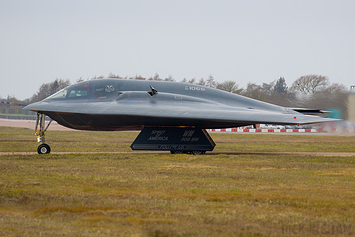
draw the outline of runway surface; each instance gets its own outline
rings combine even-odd
[[[330,152],[207,152],[206,155],[222,155],[220,154],[229,155],[256,155],[287,156],[291,155],[292,156],[337,156],[346,157],[355,156],[355,152],[336,152],[338,153]],[[49,154],[60,154],[58,155],[65,154],[135,154],[139,155],[148,154],[154,154],[159,155],[166,154],[170,154],[170,152],[163,151],[159,152],[153,151],[155,152],[52,152]],[[0,155],[38,155],[38,153],[36,152],[0,152]],[[46,156],[45,154],[41,156]]]
[[[35,129],[36,121],[34,120],[20,120],[4,119],[0,119],[0,126],[13,127],[18,127],[27,128],[33,130]],[[71,131],[69,130],[76,131],[58,124],[57,122],[53,121],[50,126],[50,130],[57,131]],[[45,123],[48,124],[48,121]]]
[[[339,156],[346,157],[355,156],[355,152],[336,152],[338,153],[330,152],[207,152],[206,155],[218,155],[222,154],[229,155],[261,155],[284,156],[290,155],[295,156]],[[135,154],[139,155],[146,154],[171,154],[167,151],[154,151],[150,152],[145,151],[145,152],[141,151],[137,152],[136,151],[128,152],[78,152],[72,151],[74,152],[51,152],[51,154]],[[22,127],[34,130],[35,125],[35,121],[31,120],[16,120],[0,119],[0,126]],[[0,155],[37,155],[37,152],[0,152]],[[53,122],[50,129],[60,131],[71,131],[69,130],[76,131],[71,129],[64,127],[60,125],[55,122]],[[323,133],[303,133],[303,135],[333,135],[335,134]],[[289,133],[285,133],[284,135],[291,134]],[[297,135],[302,135],[298,133]]]

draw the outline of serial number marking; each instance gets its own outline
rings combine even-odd
[[[186,148],[186,146],[184,145],[160,145],[159,144],[158,149],[170,149],[181,150]]]
[[[185,86],[185,90],[200,91],[205,91],[205,88],[196,86]]]

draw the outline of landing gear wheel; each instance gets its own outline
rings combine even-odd
[[[38,154],[49,154],[51,150],[49,145],[47,144],[43,144],[39,145],[37,150]]]
[[[173,154],[184,154],[184,152],[179,150],[171,150],[170,153]]]
[[[192,151],[191,153],[194,155],[202,155],[206,153],[206,151]]]
[[[207,152],[205,151],[187,151],[175,150],[171,150],[170,153],[173,154],[186,154],[199,155],[203,155]]]

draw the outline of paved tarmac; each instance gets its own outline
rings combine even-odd
[[[20,120],[4,119],[0,119],[0,126],[14,127],[18,127],[27,128],[33,130],[35,129],[36,121],[34,120]],[[63,126],[58,124],[57,122],[53,121],[50,126],[49,129],[51,130],[62,131],[71,130],[75,131],[73,129],[67,128]],[[45,123],[48,124],[48,122]]]
[[[207,152],[206,155],[217,155],[221,154],[236,155],[280,155],[307,156],[355,156],[355,152],[340,152],[336,153],[328,152]],[[18,127],[22,127],[34,130],[35,128],[36,121],[32,120],[18,120],[0,119],[0,126]],[[161,152],[157,151],[151,152],[137,152],[133,151],[131,152],[53,152],[50,154],[165,154],[170,152]],[[64,131],[77,130],[70,129],[60,125],[54,121],[50,126],[50,130]],[[37,154],[37,152],[0,152],[0,155],[32,155]],[[334,135],[336,134],[320,133],[312,133],[311,135]],[[297,135],[301,135],[298,132]],[[283,133],[286,135],[287,133]]]
[[[332,152],[207,152],[206,155],[218,155],[222,154],[233,155],[257,155],[286,156],[290,155],[295,156],[335,156],[348,157],[355,156],[355,152],[336,152],[338,153]],[[171,153],[167,151],[163,151],[145,152],[147,151],[137,152],[133,151],[131,152],[51,152],[51,154],[158,154],[169,154]],[[36,152],[0,152],[0,155],[35,155],[38,153]],[[45,156],[47,155],[42,155]]]

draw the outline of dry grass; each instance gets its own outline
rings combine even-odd
[[[201,156],[163,154],[80,154],[18,155],[0,156],[0,236],[219,236],[329,236],[340,235],[347,236],[355,233],[355,157],[294,156],[290,155],[207,155]],[[304,151],[355,152],[355,137],[299,136],[212,134],[217,144],[216,151],[239,151]],[[129,145],[138,133],[50,132],[47,137],[54,151],[129,151]],[[0,128],[0,151],[34,151],[37,145],[31,130],[9,128]]]

